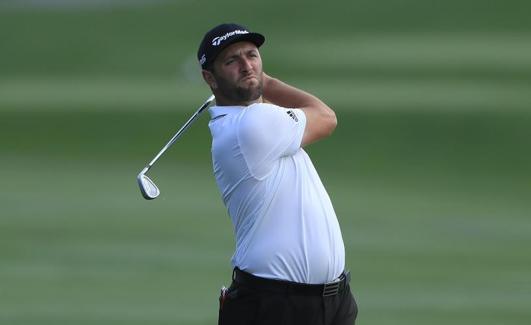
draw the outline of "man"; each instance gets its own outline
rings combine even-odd
[[[234,227],[237,246],[231,262],[234,268],[232,285],[220,295],[219,325],[254,324],[328,324],[335,325],[354,324],[357,313],[357,307],[349,287],[350,275],[345,270],[344,246],[337,218],[327,193],[309,157],[302,148],[331,134],[337,123],[334,111],[316,97],[273,78],[263,72],[259,48],[266,40],[261,34],[249,32],[244,26],[233,24],[222,24],[209,31],[202,40],[198,52],[203,77],[215,96],[217,105],[210,109],[211,119],[209,126],[212,136],[212,157],[215,177]]]

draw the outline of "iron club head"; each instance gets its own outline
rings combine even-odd
[[[153,181],[147,176],[146,176],[144,171],[142,171],[137,177],[137,181],[140,188],[140,190],[143,196],[146,200],[150,200],[154,199],[158,197],[160,193],[160,191]]]

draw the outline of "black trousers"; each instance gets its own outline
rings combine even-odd
[[[269,290],[267,285],[255,286],[245,280],[245,283],[237,282],[237,276],[227,291],[220,296],[219,325],[304,325],[351,325],[355,324],[358,308],[349,286],[348,282],[339,293],[327,296],[299,290]],[[272,281],[274,285],[275,280],[269,280],[255,277],[251,275],[251,279],[256,278],[263,284]],[[246,273],[247,279],[250,274]]]

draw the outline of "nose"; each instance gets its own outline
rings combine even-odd
[[[252,71],[252,65],[250,60],[246,58],[242,58],[242,60],[241,67],[242,71]]]

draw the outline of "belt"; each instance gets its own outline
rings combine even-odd
[[[269,279],[255,276],[239,269],[235,268],[233,272],[233,281],[240,285],[254,289],[272,291],[282,293],[305,295],[313,295],[326,297],[330,296],[334,296],[344,291],[350,281],[350,271],[344,271],[337,280],[323,284],[306,284],[286,281]]]

